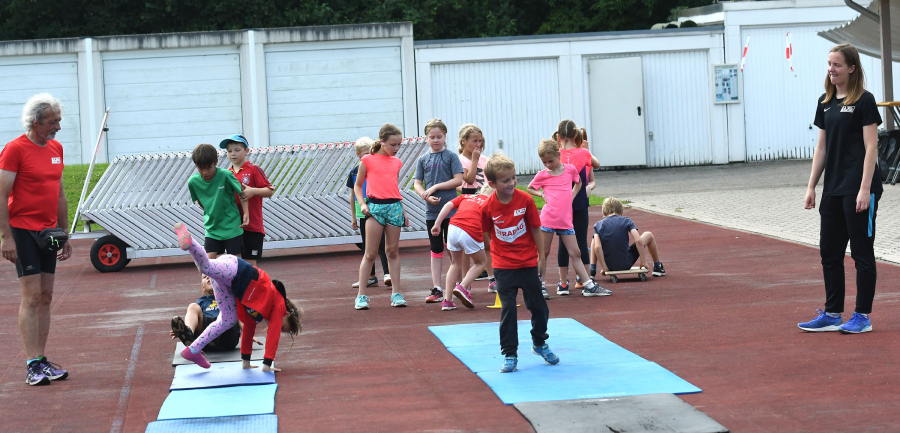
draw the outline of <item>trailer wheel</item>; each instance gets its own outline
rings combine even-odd
[[[116,237],[111,235],[107,235],[100,238],[95,241],[91,248],[90,257],[92,264],[98,271],[103,273],[110,272],[117,272],[124,268],[130,261],[127,257],[126,250],[127,246],[123,241]]]

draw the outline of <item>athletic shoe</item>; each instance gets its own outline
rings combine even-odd
[[[474,304],[471,298],[470,290],[461,286],[462,285],[457,285],[453,292],[454,295],[460,300],[462,304],[468,308],[474,308]]]
[[[546,288],[545,282],[542,281],[542,286],[541,284],[542,290],[541,288],[542,294],[542,295],[545,300],[550,298],[550,296],[547,291]]]
[[[478,281],[487,280],[489,277],[488,273],[486,269],[484,269],[479,275],[476,279],[476,281]]]
[[[171,321],[171,327],[174,334],[185,346],[190,346],[193,342],[195,338],[192,331],[190,327],[188,327],[180,316],[174,316]]]
[[[532,352],[537,355],[541,356],[546,363],[552,365],[559,363],[559,357],[552,352],[547,344],[540,346],[532,346]]]
[[[51,381],[49,377],[47,377],[43,371],[41,361],[35,361],[27,365],[26,376],[26,383],[31,386],[44,385],[48,385]]]
[[[390,274],[384,274],[384,282],[385,286],[390,287],[392,286],[392,280]]]
[[[69,376],[66,370],[61,369],[59,365],[48,361],[47,357],[43,357],[41,361],[39,361],[43,373],[47,377],[52,381],[65,379]]]
[[[366,286],[369,287],[377,285],[378,283],[377,277],[373,276],[368,279],[367,284]],[[353,283],[351,287],[354,288],[359,288],[359,283],[358,281],[354,283]]]
[[[504,362],[500,370],[501,373],[507,373],[516,371],[517,365],[517,357],[509,355],[504,357]]]
[[[455,303],[448,299],[444,299],[441,303],[442,311],[448,311],[456,309],[457,307]]]
[[[191,243],[191,236],[186,227],[183,223],[179,222],[174,225],[174,230],[178,237],[178,246],[183,250],[189,250]]]
[[[858,313],[854,312],[853,316],[845,323],[839,327],[839,332],[845,334],[854,334],[873,331],[870,319]]]
[[[210,369],[211,365],[205,358],[202,352],[196,353],[196,354],[191,351],[190,347],[185,347],[185,349],[181,352],[181,356],[185,359],[191,361],[195,363],[199,366],[205,369]]]
[[[592,283],[585,285],[582,291],[582,295],[586,297],[603,296],[608,296],[612,294],[610,290],[603,288],[596,284]]]
[[[809,332],[818,332],[839,331],[843,321],[841,317],[829,317],[824,310],[818,309],[816,311],[819,315],[814,319],[808,322],[798,323],[798,327],[802,330]]]
[[[393,293],[391,296],[391,306],[394,307],[406,307],[407,303],[401,293],[397,292],[398,293]]]
[[[369,309],[368,300],[367,296],[363,295],[361,295],[356,298],[355,303],[355,309],[358,310],[365,310]]]
[[[426,298],[425,303],[436,303],[440,302],[444,299],[443,294],[441,289],[435,286],[432,290],[430,295]]]
[[[491,279],[490,284],[489,282],[488,292],[491,293],[497,293],[497,284],[495,279]]]
[[[662,262],[659,262],[654,264],[653,270],[652,272],[652,276],[657,277],[665,276],[665,270],[663,266]]]
[[[560,283],[557,288],[557,295],[564,296],[569,295],[569,293],[568,280],[567,283],[564,285]]]
[[[583,282],[577,281],[574,288],[576,290],[583,290],[584,286]]]

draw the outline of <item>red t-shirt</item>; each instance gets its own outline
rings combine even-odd
[[[369,198],[382,199],[402,199],[399,189],[398,176],[403,164],[400,159],[392,156],[388,156],[377,153],[363,156],[361,163],[365,165],[366,171],[366,195]]]
[[[38,231],[57,226],[60,183],[64,166],[62,145],[57,140],[49,140],[46,146],[37,146],[24,134],[7,144],[0,152],[0,169],[17,173],[8,201],[10,226],[27,230]]]
[[[573,165],[578,173],[581,174],[586,166],[591,166],[592,160],[592,155],[586,148],[575,148],[566,150],[561,148],[560,151],[560,161],[565,164]]]
[[[484,231],[491,233],[491,255],[493,267],[503,269],[517,269],[535,267],[538,261],[537,246],[533,238],[532,229],[540,227],[541,223],[538,211],[531,196],[526,192],[516,189],[509,204],[500,203],[495,193],[491,195],[482,207],[482,227]]]
[[[228,169],[233,173],[240,183],[246,187],[255,188],[268,188],[274,190],[274,186],[270,183],[262,169],[248,161],[246,161],[236,172],[232,166]],[[262,203],[263,197],[255,196],[248,199],[249,221],[249,225],[243,230],[265,234],[264,233],[262,209]],[[236,201],[237,207],[243,218],[243,210],[239,197]]]
[[[483,242],[482,217],[482,207],[489,197],[482,195],[470,195],[461,195],[451,201],[457,210],[453,217],[452,216],[449,223],[463,230],[477,242]]]
[[[243,306],[251,308],[257,312],[265,319],[269,321],[266,337],[266,344],[264,359],[273,360],[277,352],[281,334],[282,319],[286,314],[286,308],[283,296],[278,292],[267,273],[256,267],[259,274],[258,280],[251,281],[244,293],[242,299],[236,301],[239,320],[243,323],[244,327],[241,338],[241,354],[251,354],[257,321],[249,314]]]

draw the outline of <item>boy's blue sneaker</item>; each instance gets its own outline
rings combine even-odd
[[[815,311],[820,314],[814,319],[808,322],[801,323],[797,324],[800,329],[809,332],[819,332],[838,331],[843,321],[841,317],[829,317],[824,310],[818,309]]]
[[[559,361],[559,357],[552,352],[547,344],[540,346],[532,346],[532,352],[537,355],[541,356],[546,363],[552,365],[556,365]]]
[[[517,357],[509,355],[505,356],[503,365],[500,370],[500,372],[505,373],[514,372],[517,367]]]
[[[839,332],[845,334],[854,334],[872,331],[872,326],[869,318],[854,312],[853,316],[845,323],[838,328]]]
[[[567,279],[565,286],[561,283],[558,284],[557,291],[557,295],[562,296],[570,295],[569,294],[569,286],[568,281]]]
[[[360,310],[365,310],[369,309],[368,300],[367,296],[363,295],[361,295],[356,298],[355,303],[355,309]]]
[[[407,306],[407,303],[401,293],[397,292],[398,293],[393,293],[391,296],[391,306],[394,307],[403,307]]]

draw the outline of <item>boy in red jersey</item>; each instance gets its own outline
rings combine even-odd
[[[495,155],[487,161],[484,172],[490,186],[496,190],[482,206],[482,228],[491,239],[490,246],[492,262],[496,277],[498,294],[502,303],[500,330],[501,352],[505,357],[501,372],[512,372],[516,370],[518,342],[516,300],[518,289],[522,288],[525,305],[531,313],[533,347],[532,352],[540,356],[550,365],[558,364],[559,360],[544,341],[550,336],[546,333],[549,316],[549,311],[541,290],[541,281],[538,275],[538,270],[544,259],[540,217],[533,200],[529,194],[516,189],[515,165],[506,155]]]
[[[275,188],[269,181],[261,168],[247,160],[249,144],[245,137],[235,134],[226,139],[221,141],[219,147],[226,150],[228,157],[232,164],[229,169],[234,175],[242,186],[242,190],[237,205],[242,210],[240,201],[247,201],[249,210],[249,225],[244,227],[243,240],[243,251],[241,257],[255,267],[262,254],[264,235],[262,208],[262,199],[274,195]]]

